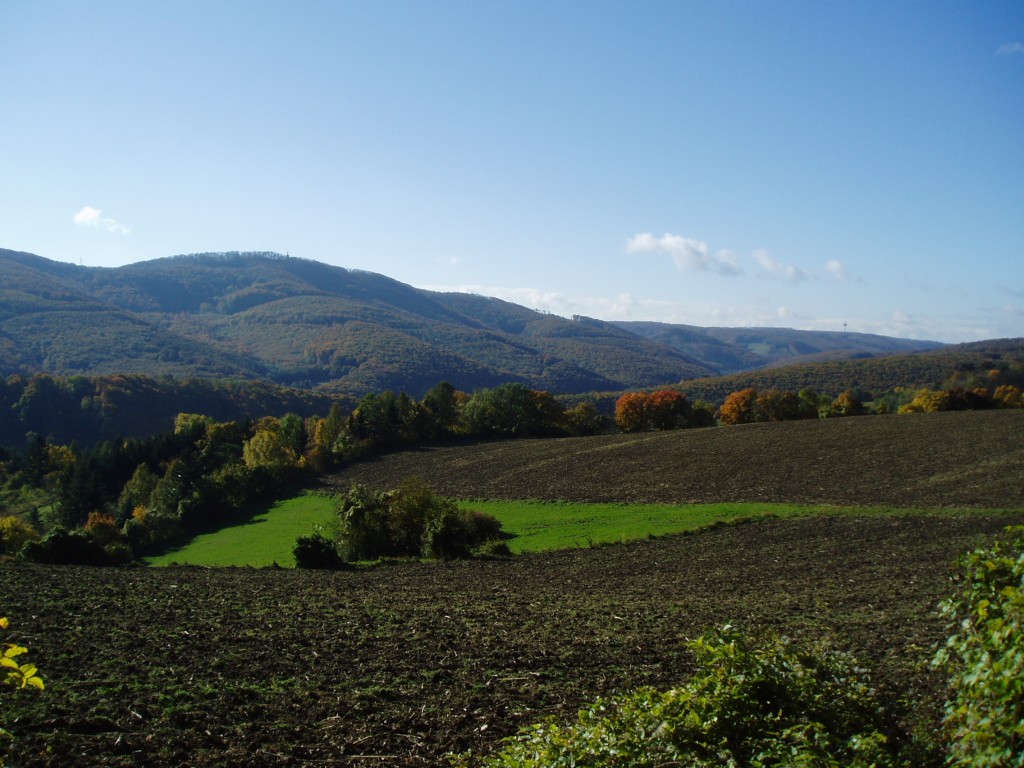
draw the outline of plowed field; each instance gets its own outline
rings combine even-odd
[[[329,480],[340,488],[356,481],[389,488],[408,475],[420,476],[443,494],[460,498],[476,498],[685,503],[764,502],[931,507],[959,506],[1024,508],[1024,410],[846,418],[570,439],[507,441],[406,452],[355,465]]]
[[[325,573],[279,570],[174,568],[109,570],[0,563],[0,611],[13,621],[9,639],[25,643],[47,682],[46,692],[1,693],[4,724],[17,736],[9,762],[18,766],[440,766],[447,752],[488,749],[498,738],[548,714],[567,718],[594,696],[647,684],[666,687],[685,678],[694,663],[682,642],[713,624],[732,621],[750,632],[771,627],[792,635],[827,636],[869,665],[899,728],[917,716],[934,725],[943,682],[924,663],[947,632],[934,608],[949,591],[956,556],[1024,515],[1020,512],[891,517],[835,517],[774,520],[631,544],[454,564],[407,564],[364,571]],[[388,457],[360,470],[389,483],[415,462],[434,461],[430,480],[447,493],[483,496],[642,500],[767,500],[1021,507],[1021,415],[1005,413],[849,420],[828,434],[786,425],[635,437],[511,444],[534,458],[504,465],[494,459],[498,444]],[[640,446],[661,474],[626,454],[629,445]],[[736,461],[736,472],[717,467],[705,453],[713,450],[720,461]],[[899,697],[926,702],[902,712]],[[749,435],[746,454],[731,440]],[[868,440],[869,434],[890,439],[883,448]]]

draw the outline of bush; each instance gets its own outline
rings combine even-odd
[[[0,554],[16,555],[27,542],[39,539],[39,534],[33,526],[18,516],[12,515],[0,516]]]
[[[339,506],[338,546],[342,559],[348,561],[374,559],[382,557],[423,557],[445,559],[468,557],[473,549],[487,540],[501,537],[501,523],[489,515],[460,510],[454,502],[434,494],[421,480],[409,479],[394,491],[374,492],[361,485],[354,485],[342,499]]]
[[[863,672],[849,656],[822,646],[800,646],[775,635],[757,648],[728,624],[690,643],[700,662],[699,672],[685,685],[662,693],[648,687],[610,700],[599,700],[579,713],[577,723],[562,726],[552,719],[530,727],[506,742],[503,750],[479,763],[492,768],[572,766],[686,766],[697,768],[728,766],[813,766],[817,768],[880,768],[899,764],[881,727],[879,708]],[[463,766],[471,764],[469,755],[459,758]]]
[[[946,707],[945,723],[949,745],[948,765],[987,768],[1024,765],[1024,588],[1024,526],[1007,528],[1005,535],[990,546],[977,549],[963,557],[963,582],[958,594],[943,603],[941,608],[956,629],[934,662],[951,670],[951,694]]]
[[[62,564],[104,566],[123,564],[124,560],[118,558],[117,554],[110,553],[88,534],[82,531],[69,532],[62,528],[55,528],[40,540],[28,542],[21,551],[21,557],[32,562],[48,564]]]
[[[317,532],[309,536],[297,537],[293,552],[297,568],[318,569],[340,569],[345,565],[337,550],[335,542]]]

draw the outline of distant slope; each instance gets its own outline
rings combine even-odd
[[[647,322],[616,322],[617,326],[650,340],[664,344],[723,374],[739,372],[775,365],[828,360],[854,359],[934,349],[944,346],[937,342],[907,340],[861,333],[805,331],[783,328],[734,328],[718,327],[702,328],[688,325]]]
[[[1024,410],[1006,410],[886,416],[871,416],[579,438],[509,441],[397,453],[350,467],[329,479],[332,486],[342,489],[357,481],[383,488],[393,487],[405,477],[420,476],[442,494],[463,499],[530,499],[603,502],[672,503],[764,502],[922,507],[964,506],[1024,509]]]
[[[559,394],[619,391],[707,379],[725,371],[752,370],[785,362],[898,354],[937,345],[868,335],[809,332],[786,329],[708,329],[652,323],[613,323],[578,317],[571,320],[487,297],[420,290],[381,275],[268,253],[200,254],[165,258],[112,269],[86,268],[16,251],[0,250],[0,374],[110,375],[117,374],[251,380],[354,396],[391,389],[419,397],[442,379],[467,392],[512,381]]]
[[[685,382],[681,385],[692,401],[700,399],[719,404],[732,392],[749,387],[764,390],[772,388],[795,392],[808,388],[818,393],[835,395],[845,390],[852,390],[867,400],[900,387],[908,389],[943,387],[956,373],[967,374],[1008,365],[1024,366],[1024,338],[985,341],[945,346],[938,349],[863,359],[792,363],[718,377],[696,379]]]
[[[0,362],[3,372],[73,374],[123,372],[259,379],[356,395],[393,388],[418,396],[442,379],[468,391],[513,380],[558,393],[646,386],[714,373],[677,351],[598,321],[576,322],[489,299],[419,290],[386,277],[273,254],[206,254],[167,258],[114,269],[82,268],[12,251],[0,251]]]

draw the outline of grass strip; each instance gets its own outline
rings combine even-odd
[[[338,501],[330,496],[304,494],[275,502],[245,521],[213,532],[198,535],[187,542],[156,556],[146,558],[147,564],[159,566],[178,564],[206,566],[244,566],[263,567],[277,564],[284,567],[294,567],[295,563],[292,551],[297,537],[311,534],[319,526],[328,526],[333,521]]]
[[[614,544],[651,537],[690,532],[722,524],[733,524],[771,517],[779,518],[832,515],[880,516],[992,513],[997,510],[928,509],[763,503],[731,503],[686,505],[523,501],[461,500],[459,506],[495,516],[511,536],[507,543],[514,554]],[[186,564],[204,566],[295,566],[292,551],[297,537],[311,534],[319,525],[330,531],[338,501],[334,497],[305,494],[276,502],[244,522],[198,536],[162,554],[146,559],[150,565]]]

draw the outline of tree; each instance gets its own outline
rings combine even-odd
[[[848,416],[857,416],[864,414],[864,407],[862,403],[855,395],[852,390],[846,390],[836,397],[831,404],[830,415],[843,417]]]
[[[935,412],[950,410],[951,399],[948,391],[923,388],[916,391],[913,398],[910,402],[899,407],[898,413],[903,414],[912,413]]]
[[[0,517],[0,554],[16,555],[27,542],[39,539],[39,534],[31,524],[16,515],[5,515]]]
[[[724,425],[731,425],[752,423],[756,420],[757,408],[757,393],[755,388],[751,387],[731,393],[724,401],[718,412],[718,421]]]
[[[616,424],[623,432],[636,432],[645,430],[650,428],[650,423],[647,413],[647,394],[639,392],[627,393],[617,399],[615,409],[615,418]]]
[[[772,388],[756,396],[755,407],[755,421],[777,421],[796,420],[802,418],[801,403],[797,394],[787,391],[783,391],[776,388]]]
[[[494,388],[475,393],[466,404],[462,414],[466,430],[471,434],[486,436],[507,437],[548,436],[563,432],[561,421],[564,412],[560,405],[546,392],[534,391],[520,383],[506,383]]]
[[[606,429],[608,419],[598,411],[597,407],[592,402],[584,401],[566,410],[564,417],[566,429],[572,436],[582,436],[599,434]]]
[[[459,417],[458,395],[454,387],[444,380],[436,385],[427,392],[422,401],[423,406],[430,417],[432,429],[431,440],[443,436],[454,431],[457,425]]]
[[[281,422],[273,417],[265,417],[258,422],[255,435],[243,444],[243,459],[248,468],[254,470],[263,470],[276,481],[281,482],[298,466],[300,456],[282,439]]]
[[[675,389],[663,389],[651,393],[648,397],[647,409],[651,426],[658,430],[668,430],[682,428],[687,426],[691,408],[685,393]]]

